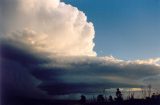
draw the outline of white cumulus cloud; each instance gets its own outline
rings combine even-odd
[[[7,38],[19,42],[21,42],[33,47],[35,49],[52,53],[59,55],[68,56],[95,56],[96,54],[97,53],[93,51],[94,46],[94,42],[93,41],[95,32],[94,31],[94,27],[92,23],[91,22],[87,22],[87,18],[85,14],[81,11],[77,9],[77,8],[70,5],[65,4],[64,2],[60,2],[60,0],[0,0],[0,33],[3,37],[7,35]]]

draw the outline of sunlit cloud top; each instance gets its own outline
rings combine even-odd
[[[8,39],[26,44],[33,47],[34,49],[63,56],[95,56],[97,52],[93,51],[94,46],[94,42],[93,41],[95,32],[94,31],[94,27],[92,23],[91,22],[87,22],[87,18],[83,12],[77,9],[77,8],[59,1],[60,0],[0,0],[1,4],[0,5],[0,10],[4,10],[0,12],[1,26],[1,30],[0,28],[1,35],[5,36],[5,38],[7,34]],[[3,6],[1,5],[5,5],[5,7]]]

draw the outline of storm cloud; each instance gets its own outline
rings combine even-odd
[[[66,57],[58,56],[57,55],[48,57],[46,53],[36,52],[25,46],[20,47],[13,43],[4,41],[3,40],[1,44],[2,64],[2,70],[6,72],[3,77],[5,83],[9,73],[10,77],[16,79],[7,79],[9,81],[14,80],[20,83],[19,84],[24,83],[29,85],[28,87],[37,88],[36,91],[40,89],[42,93],[44,92],[49,95],[61,95],[75,93],[85,93],[96,92],[107,88],[128,87],[142,87],[148,84],[146,81],[151,84],[154,83],[156,77],[159,77],[160,71],[160,66],[157,64],[152,64],[149,62],[147,63],[148,60],[143,60],[133,61],[125,61],[117,59],[111,56],[109,57],[99,57],[79,56],[75,57],[71,56]],[[25,79],[25,76],[20,76],[22,74],[22,70],[24,75],[29,75],[30,77],[35,79],[34,82],[31,79],[30,81]],[[17,72],[21,74],[17,75],[10,73],[11,71],[16,73]],[[157,81],[155,86],[160,86]],[[25,73],[22,68],[22,67],[25,68]],[[151,77],[155,77],[152,80]],[[38,81],[39,82],[35,82],[35,80]],[[16,83],[12,81],[11,83]],[[4,66],[9,65],[11,66]],[[28,89],[31,90],[33,89]]]
[[[1,64],[2,84],[4,88],[7,92],[11,93],[12,92],[33,97],[48,97],[48,95],[60,95],[76,93],[85,93],[96,92],[107,88],[130,87],[142,87],[149,83],[150,84],[154,83],[155,80],[159,80],[160,70],[160,58],[151,59],[145,60],[141,60],[127,61],[116,58],[112,56],[101,57],[97,57],[96,53],[93,49],[94,45],[93,39],[95,34],[93,25],[91,22],[87,22],[87,18],[83,12],[72,6],[59,1],[60,0],[0,0],[0,42]],[[160,87],[160,83],[156,82],[155,86]]]

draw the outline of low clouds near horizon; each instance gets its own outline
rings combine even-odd
[[[2,75],[2,84],[7,87],[14,87],[13,90],[19,91],[32,96],[31,94],[37,95],[41,94],[42,96],[47,94],[51,95],[55,95],[77,93],[82,93],[95,92],[105,88],[130,87],[142,87],[148,84],[152,84],[155,87],[160,87],[159,81],[160,79],[160,58],[144,60],[125,61],[114,57],[113,56],[99,57],[96,56],[96,52],[93,50],[94,44],[93,40],[94,36],[94,28],[92,22],[87,22],[87,18],[83,12],[72,6],[59,1],[59,0],[37,0],[0,0],[0,28],[1,48],[1,59],[2,67],[1,71]],[[29,89],[25,92],[26,88]],[[28,5],[26,9],[25,5]],[[11,91],[11,89],[7,89]]]

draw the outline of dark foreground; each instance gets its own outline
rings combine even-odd
[[[152,101],[154,100],[147,100],[139,99],[135,99],[133,100],[127,100],[120,102],[115,102],[117,101],[111,102],[100,102],[102,103],[98,102],[92,102],[84,105],[160,105],[160,100]]]
[[[154,99],[150,98],[146,99],[131,99],[127,100],[115,101],[115,100],[111,102],[103,100],[104,101],[96,101],[98,100],[92,101],[88,101],[82,102],[79,100],[53,100],[37,99],[32,99],[19,97],[19,98],[12,99],[8,100],[3,100],[3,104],[2,102],[1,105],[160,105],[160,98]]]

